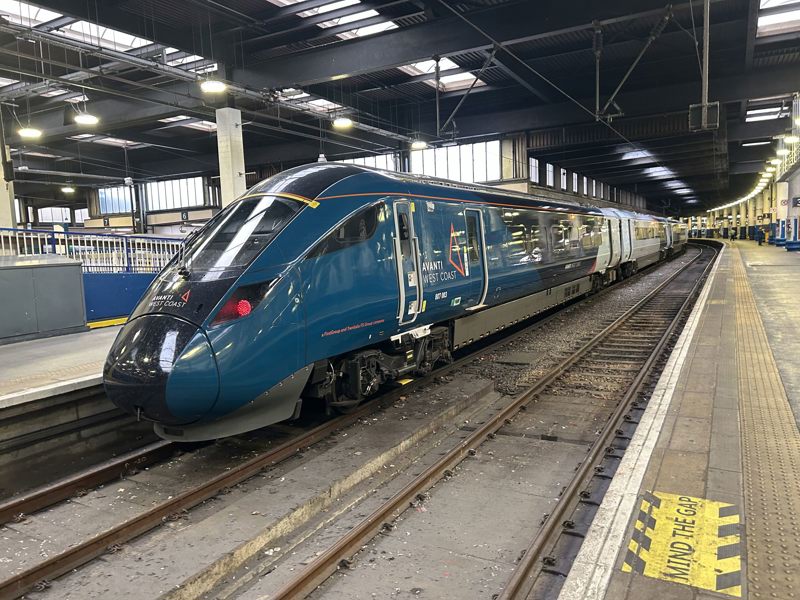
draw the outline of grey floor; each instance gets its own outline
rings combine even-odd
[[[94,375],[100,375],[106,355],[120,327],[107,327],[86,332],[22,342],[0,346],[0,396],[17,393],[34,388]]]

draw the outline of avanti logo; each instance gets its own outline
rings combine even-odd
[[[189,299],[190,295],[190,290],[187,290],[185,293],[180,296],[181,300],[185,303],[187,303]]]
[[[449,263],[463,276],[465,276],[465,270],[461,255],[461,248],[459,242],[458,235],[455,230],[452,221],[451,226],[449,250]]]

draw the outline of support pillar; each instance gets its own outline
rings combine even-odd
[[[217,138],[222,207],[227,206],[246,191],[245,168],[243,145],[241,111],[235,108],[225,107],[216,110]]]
[[[5,228],[17,228],[14,200],[14,186],[13,182],[6,182],[2,175],[2,170],[0,170],[0,227]]]
[[[787,220],[788,216],[788,186],[786,182],[778,182],[774,184],[774,200],[776,208],[777,221],[776,234],[776,246],[785,246],[787,239],[791,234],[791,228],[790,224]]]
[[[795,206],[800,203],[800,174],[796,172],[784,183],[787,187],[787,197],[788,203],[787,208],[788,220],[791,225],[791,234],[787,233],[786,246],[786,251],[795,251],[800,250],[800,231],[797,230],[800,226],[800,206]]]

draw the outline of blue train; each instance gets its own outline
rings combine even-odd
[[[327,162],[290,169],[259,184],[223,210],[192,236],[147,290],[111,348],[104,369],[105,392],[116,405],[153,423],[162,438],[188,441],[213,439],[247,431],[298,416],[303,399],[319,399],[343,412],[372,395],[387,381],[430,371],[437,363],[448,362],[455,350],[563,302],[591,292],[684,249],[688,235],[684,224],[646,215],[540,199],[516,192]]]

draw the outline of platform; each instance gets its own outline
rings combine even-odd
[[[726,246],[675,348],[560,595],[560,600],[611,600],[653,598],[664,600],[707,600],[726,597],[787,599],[799,596],[800,570],[800,374],[794,363],[800,349],[800,256],[775,247],[740,241]]]
[[[4,345],[0,345],[0,409],[54,395],[100,384],[102,369],[108,351],[120,327],[105,327],[89,331]]]

